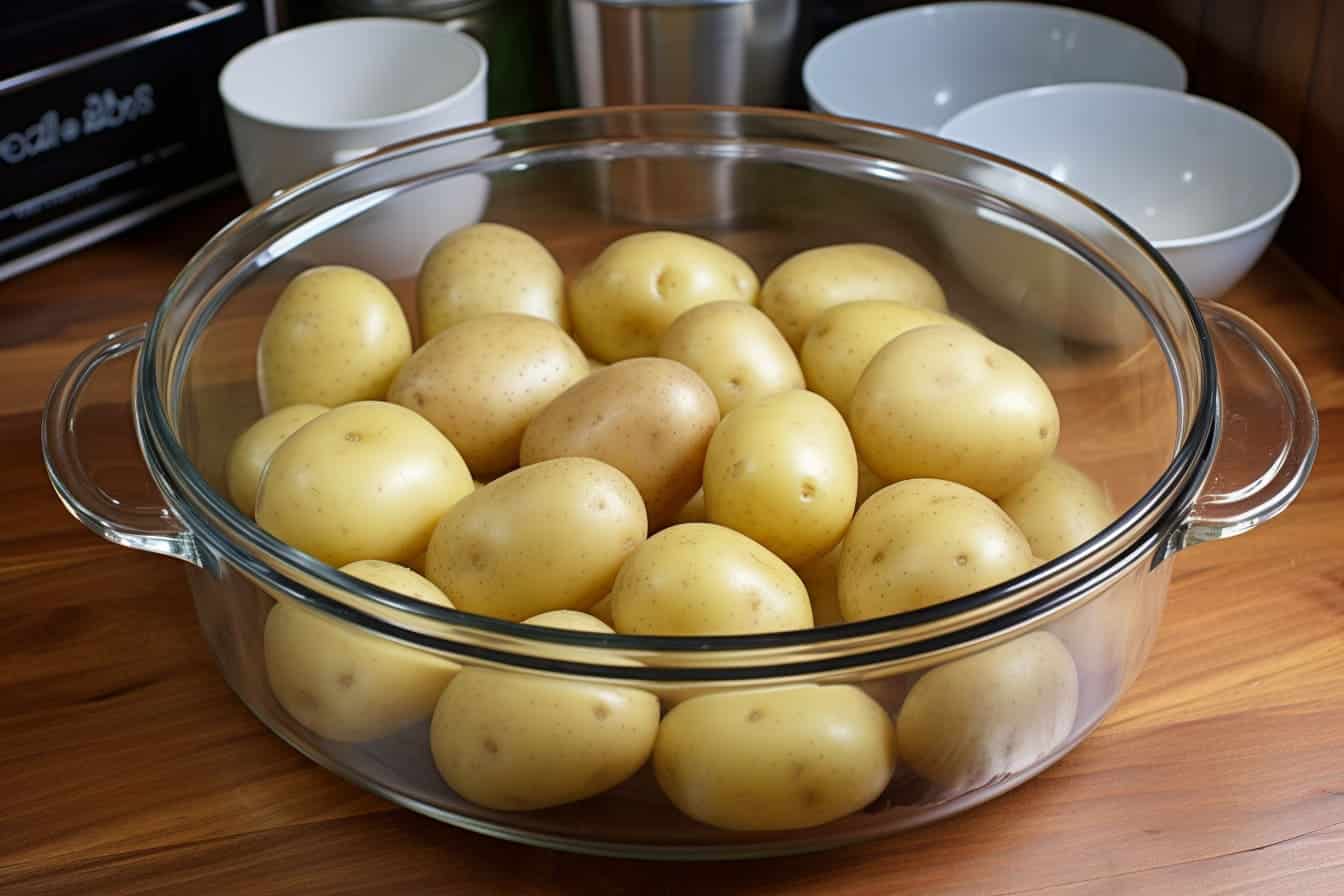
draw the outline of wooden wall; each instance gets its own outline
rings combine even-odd
[[[1338,296],[1344,296],[1344,143],[1344,0],[1155,0],[1137,3],[1132,0],[1086,0],[1070,4],[1119,18],[1146,29],[1173,47],[1184,59],[1190,74],[1190,91],[1240,108],[1272,127],[1294,147],[1302,167],[1303,184],[1279,235],[1279,242],[1316,277]]]
[[[1344,295],[1344,0],[1076,0],[1068,5],[1108,15],[1141,27],[1169,44],[1183,59],[1190,73],[1190,91],[1238,107],[1271,126],[1293,146],[1302,166],[1303,184],[1278,237],[1279,243],[1337,296]],[[816,23],[826,30],[846,21],[914,3],[885,0],[854,0],[822,5],[845,13]]]

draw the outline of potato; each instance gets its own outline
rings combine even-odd
[[[546,406],[529,424],[521,442],[520,459],[523,466],[558,457],[589,457],[604,461],[625,473],[637,487],[645,503],[651,528],[658,528],[670,521],[700,487],[706,449],[720,417],[713,393],[693,371],[678,362],[659,358],[640,358],[618,362],[576,383]]]
[[[659,702],[652,694],[634,688],[595,684],[493,669],[467,668],[444,689],[431,722],[430,742],[434,763],[445,782],[467,800],[502,811],[538,810],[588,798],[618,785],[639,770],[651,754],[659,725]],[[585,614],[559,611],[528,619],[529,623],[581,631],[600,631],[606,627]]]
[[[697,305],[719,301],[754,302],[760,282],[751,267],[734,253],[708,240],[676,232],[647,232],[627,236],[612,243],[572,280],[568,294],[575,336],[591,356],[607,362],[656,354],[658,342],[666,329],[684,312]]]
[[[858,478],[856,502],[856,507],[861,506],[870,497],[889,483],[883,480],[874,473],[860,459],[857,464],[858,472]]]
[[[523,620],[525,624],[576,631],[601,634],[613,634],[614,630],[604,621],[595,615],[590,613],[564,609],[548,611]]]
[[[930,670],[914,684],[896,719],[900,759],[920,776],[957,794],[996,782],[1027,769],[1057,749],[1071,733],[1077,712],[1078,682],[1073,660],[1058,638],[1041,630]]]
[[[1143,568],[1113,583],[1095,598],[1051,622],[1046,628],[1060,640],[1072,655],[1078,673],[1080,722],[1086,722],[1109,710],[1111,704],[1128,686],[1140,670],[1154,643],[1170,567],[1168,563],[1165,574]]]
[[[382,399],[401,366],[411,354],[412,345],[409,327],[397,298],[381,281],[366,273],[349,267],[321,266],[300,273],[282,291],[264,325],[257,353],[257,374],[262,407],[266,414],[295,404],[314,404],[332,407],[363,400]]]
[[[706,514],[703,487],[681,508],[674,519],[674,523],[708,522]]]
[[[705,502],[708,521],[735,529],[753,539],[793,566],[805,563],[829,551],[841,539],[854,513],[858,478],[855,448],[842,417],[826,400],[810,392],[795,389],[742,405],[725,417],[711,439],[704,467]]]
[[[275,451],[263,474],[256,502],[256,521],[261,528],[290,545],[336,567],[365,558],[409,564],[424,550],[439,518],[474,487],[469,473],[455,447],[431,424],[408,409],[390,403],[369,401],[350,404],[328,411],[298,430]]]
[[[1049,389],[1037,373],[1017,355],[963,326],[928,326],[909,331],[892,340],[878,352],[861,376],[850,403],[848,419],[860,457],[877,475],[891,482],[920,476],[957,481],[994,499],[1008,493],[1034,475],[1054,451],[1059,435],[1059,414]]]
[[[481,223],[447,234],[430,250],[419,273],[416,292],[422,340],[428,340],[456,323],[493,312],[508,312],[538,317],[567,329],[568,317],[564,297],[564,274],[552,255],[541,243],[520,229],[493,223]]]
[[[430,716],[441,693],[458,669],[456,664],[432,654],[359,629],[290,599],[280,599],[271,609],[264,628],[263,647],[267,674],[276,700],[303,726],[327,739],[345,742],[363,742],[391,734],[410,723]],[[452,607],[451,602],[434,585],[407,568],[378,561],[358,561],[341,568],[350,575],[429,603]],[[403,614],[393,610],[370,608],[369,612],[397,621]]]
[[[1036,565],[1027,540],[1002,510],[985,496],[957,483],[928,479],[912,479],[890,485],[877,492],[859,509],[845,537],[838,570],[839,609],[846,620],[855,621],[906,612],[967,595],[1019,575]]]
[[[799,567],[797,571],[808,592],[815,627],[841,624],[846,621],[840,611],[838,596],[838,576],[839,562],[843,544],[840,544],[827,553],[805,565]]]
[[[689,699],[669,711],[660,729],[652,758],[656,777],[665,795],[685,814],[703,823],[731,830],[788,830],[822,825],[862,809],[880,795],[894,774],[896,747],[893,725],[881,707],[859,689],[845,685],[804,685],[706,695]]]
[[[846,413],[854,390],[864,370],[879,350],[898,335],[921,326],[960,324],[955,318],[938,311],[887,300],[866,300],[834,306],[824,311],[808,330],[800,351],[800,359],[808,388],[828,399],[842,413]]]
[[[804,387],[803,373],[791,349],[770,320],[758,308],[738,301],[718,301],[698,306],[679,316],[663,335],[658,346],[658,355],[683,363],[700,375],[713,391],[721,413],[725,415],[741,404],[773,394]]]
[[[551,400],[588,374],[587,361],[578,347],[556,324],[526,315],[499,313],[468,319],[445,330],[423,345],[405,364],[388,392],[388,400],[412,409],[430,421],[453,442],[476,477],[488,479],[518,466],[520,444],[527,425]]]
[[[1025,534],[1035,555],[1042,560],[1050,560],[1080,545],[1107,527],[1117,516],[1104,490],[1084,473],[1061,459],[1051,458],[1027,481],[999,499],[999,504]]]
[[[613,620],[611,613],[611,595],[609,593],[587,610],[587,615],[590,615],[614,631]],[[535,621],[536,617],[527,621]]]
[[[622,634],[679,635],[721,635],[791,630],[812,627],[812,617],[806,589],[795,572],[765,548],[733,530],[711,524],[691,523],[668,527],[639,546],[620,569],[611,592],[613,627]]]
[[[609,592],[623,561],[647,536],[647,517],[638,491],[625,475],[610,465],[588,458],[563,458],[541,462],[507,474],[463,498],[441,518],[429,543],[426,573],[429,579],[453,597],[459,609],[503,619],[518,621],[552,609],[588,609]]]
[[[237,438],[230,450],[226,463],[226,478],[229,495],[235,506],[250,517],[255,511],[257,489],[263,471],[272,454],[286,439],[305,424],[328,410],[325,406],[310,404],[299,404],[285,407],[266,416],[254,423]]]
[[[792,256],[772,272],[761,289],[759,305],[795,350],[800,348],[810,326],[828,307],[863,300],[886,300],[941,311],[947,308],[943,291],[935,278],[921,265],[897,251],[878,245],[854,243],[814,248]]]

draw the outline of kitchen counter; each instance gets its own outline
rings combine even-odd
[[[1295,506],[1262,530],[1181,553],[1155,652],[1134,687],[1092,737],[1038,779],[968,814],[885,840],[810,857],[679,866],[573,856],[487,839],[397,809],[318,768],[264,729],[228,690],[208,654],[177,562],[112,546],[88,532],[63,511],[50,489],[40,456],[38,426],[47,391],[62,366],[98,335],[148,319],[176,271],[208,236],[241,209],[241,198],[226,194],[0,286],[0,436],[6,459],[0,486],[0,769],[6,800],[0,816],[0,893],[232,893],[646,893],[1190,894],[1344,893],[1344,454],[1344,306],[1275,251],[1225,301],[1257,318],[1303,367],[1321,411],[1321,451],[1313,477]],[[100,447],[97,474],[114,492],[152,495],[135,453],[120,381],[98,391],[87,418]]]

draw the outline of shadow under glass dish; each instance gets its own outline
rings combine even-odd
[[[49,470],[65,505],[106,538],[184,558],[201,627],[226,679],[251,710],[276,733],[322,765],[409,808],[485,833],[563,849],[666,858],[719,858],[805,852],[879,836],[954,814],[1014,787],[1055,762],[1091,731],[1136,675],[1150,648],[1166,596],[1171,554],[1186,544],[1243,531],[1281,510],[1300,488],[1315,451],[1316,422],[1299,376],[1262,330],[1219,305],[1196,306],[1152,249],[1119,222],[1075,194],[988,156],[907,132],[789,112],[688,107],[646,107],[557,113],[464,130],[401,145],[322,175],[245,214],[203,248],[178,278],[149,328],[109,339],[80,356],[53,392],[45,432]],[[467,178],[489,183],[483,219],[520,227],[542,240],[571,274],[619,236],[664,225],[714,239],[743,256],[762,276],[797,250],[860,240],[890,245],[912,256],[940,278],[952,310],[1030,361],[1052,387],[1062,416],[1059,453],[1099,482],[1122,513],[1116,523],[1081,547],[995,588],[913,613],[823,629],[737,637],[647,638],[539,629],[433,607],[351,578],[261,533],[224,498],[224,461],[233,439],[260,414],[255,378],[255,347],[270,306],[289,279],[309,265],[345,261],[348,235],[372,216],[422,215],[418,196]],[[273,698],[262,657],[262,628],[276,597],[298,601],[366,635],[461,663],[567,680],[646,687],[670,703],[713,692],[802,683],[854,685],[897,719],[920,682],[1047,630],[1073,662],[1077,699],[1037,708],[1052,716],[1050,737],[994,749],[1016,726],[1002,718],[952,734],[990,759],[974,775],[940,785],[903,764],[869,806],[828,824],[798,830],[733,832],[692,821],[667,802],[648,766],[612,791],[556,809],[510,813],[477,806],[447,788],[433,768],[425,719],[372,742],[336,744],[303,727]],[[100,363],[141,347],[134,401],[137,435],[170,512],[129,517],[90,484],[78,459],[79,392]],[[612,170],[629,162],[663,182],[631,215]],[[1255,442],[1219,439],[1220,413],[1266,421]],[[711,171],[734,199],[727,205],[687,198]],[[413,320],[414,271],[383,273]],[[1213,347],[1240,369],[1235,388],[1218,392]],[[986,292],[1013,283],[1019,302]],[[411,614],[392,623],[378,614],[390,607]]]

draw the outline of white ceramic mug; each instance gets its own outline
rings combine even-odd
[[[440,24],[417,20],[368,17],[330,21],[280,33],[242,50],[224,68],[218,80],[239,172],[248,195],[255,204],[315,174],[400,141],[485,120],[487,55],[472,37]],[[360,213],[357,220],[306,245],[302,260],[310,264],[347,264],[388,280],[414,276],[427,252],[443,234],[479,222],[489,197],[489,181],[479,174],[466,174],[426,183]],[[489,153],[491,141],[481,139],[441,152],[445,166]]]
[[[254,44],[235,55],[221,71],[219,85],[240,176],[251,201],[258,202],[321,171],[397,141],[485,120],[487,57],[479,43],[461,31],[426,21],[372,17],[335,20],[282,32]]]

